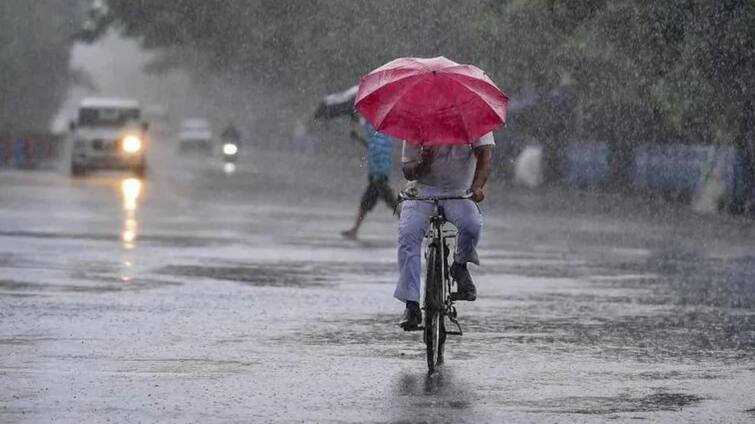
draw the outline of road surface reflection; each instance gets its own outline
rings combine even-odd
[[[136,178],[127,178],[121,181],[121,190],[124,213],[124,218],[121,236],[124,248],[129,250],[134,248],[138,233],[138,222],[137,218],[138,200],[142,190],[142,182]]]
[[[225,175],[226,174],[231,174],[235,173],[236,169],[236,165],[234,163],[226,162],[223,167]]]

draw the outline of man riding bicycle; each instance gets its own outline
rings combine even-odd
[[[458,229],[457,241],[450,273],[457,284],[457,292],[453,295],[454,300],[475,301],[476,290],[467,267],[468,263],[480,264],[476,249],[480,237],[482,217],[477,204],[484,199],[484,188],[490,173],[492,153],[495,143],[492,133],[488,133],[472,143],[465,145],[424,147],[404,142],[402,155],[403,173],[407,180],[416,181],[417,194],[421,196],[458,196],[470,191],[471,199],[445,200],[441,202],[447,219]],[[407,304],[400,325],[406,329],[418,327],[423,320],[419,304],[420,296],[421,246],[433,207],[433,203],[416,200],[408,200],[403,203],[399,227],[399,246],[398,250],[399,280],[393,296]]]

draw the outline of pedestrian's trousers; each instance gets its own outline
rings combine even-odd
[[[421,254],[422,244],[429,222],[429,218],[433,211],[433,202],[409,200],[402,203],[399,231],[398,263],[399,267],[399,280],[393,296],[402,302],[411,301],[419,302],[420,298],[421,276]],[[462,199],[441,201],[447,220],[456,226],[458,231],[454,256],[454,261],[458,263],[473,263],[479,265],[479,261],[476,249],[480,236],[482,224],[482,216],[477,205],[471,200]]]

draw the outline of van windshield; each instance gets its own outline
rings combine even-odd
[[[79,111],[79,125],[84,126],[120,126],[132,121],[137,121],[140,117],[140,110],[137,108],[131,108],[127,109],[121,108],[81,108]]]

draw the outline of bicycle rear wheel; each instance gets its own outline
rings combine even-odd
[[[443,290],[442,258],[438,247],[432,244],[428,247],[427,270],[427,274],[425,284],[425,306],[424,329],[424,338],[426,345],[427,359],[428,369],[430,373],[434,372],[443,361],[442,357],[443,343],[445,340],[445,329],[442,312],[444,307]]]

